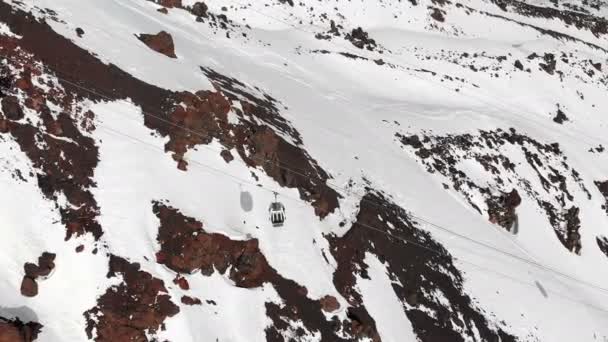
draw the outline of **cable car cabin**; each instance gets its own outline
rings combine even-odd
[[[270,220],[273,226],[276,227],[282,227],[286,217],[285,216],[285,208],[283,204],[279,202],[272,202],[269,208],[269,212]]]

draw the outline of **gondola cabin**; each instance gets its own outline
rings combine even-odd
[[[286,217],[285,214],[285,208],[283,204],[279,202],[275,201],[276,202],[272,202],[269,208],[269,217],[271,222],[274,227],[279,227],[283,226]]]

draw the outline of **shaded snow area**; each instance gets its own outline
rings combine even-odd
[[[608,341],[608,141],[607,137],[608,7],[602,1],[432,0],[331,0],[308,1],[276,0],[0,0],[0,342],[50,341],[367,341],[376,342],[503,341]],[[284,205],[284,223],[272,225],[268,208],[275,200]]]

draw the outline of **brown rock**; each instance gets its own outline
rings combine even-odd
[[[225,163],[230,163],[234,158],[230,151],[228,150],[222,150],[220,153],[221,157],[227,162]]]
[[[180,8],[182,7],[182,1],[180,0],[159,0],[158,3],[162,6],[170,8],[175,8],[173,7]]]
[[[190,288],[188,281],[184,278],[179,276],[174,279],[174,283],[178,285],[182,290],[189,290]]]
[[[8,96],[2,99],[2,111],[4,112],[4,116],[8,119],[13,120],[19,120],[25,116],[17,98],[13,96]]]
[[[39,323],[34,322],[30,322],[26,324],[22,323],[19,319],[11,320],[7,320],[0,317],[0,342],[31,342],[35,340],[42,327]]]
[[[27,276],[24,276],[21,286],[21,290],[20,290],[22,295],[28,297],[35,297],[38,293],[38,285],[34,279]]]
[[[336,298],[330,295],[327,295],[320,299],[320,303],[322,308],[324,311],[329,313],[334,312],[340,309],[340,305]]]
[[[167,8],[163,7],[161,9],[160,7],[157,11],[164,14],[168,14],[168,12]]]
[[[203,2],[197,2],[192,6],[191,13],[194,15],[198,17],[205,17],[207,16],[208,6]]]
[[[18,328],[12,325],[12,324],[0,322],[0,342],[22,342],[23,340]]]
[[[148,336],[153,334],[161,328],[166,318],[174,316],[179,313],[179,308],[171,300],[163,281],[140,269],[140,265],[115,256],[110,255],[108,278],[120,277],[123,282],[107,289],[104,295],[98,298],[96,306],[83,314],[87,320],[86,333],[91,340],[95,329],[97,336],[95,341],[102,342],[129,341],[149,341]]]
[[[157,34],[153,35],[147,34],[140,34],[137,38],[145,44],[151,49],[157,52],[165,55],[171,58],[176,58],[174,44],[172,37],[170,34],[164,31],[162,31]]]
[[[81,253],[84,249],[84,245],[81,245],[77,246],[75,250],[77,254],[78,253]]]
[[[181,298],[181,302],[186,305],[191,305],[189,306],[196,305],[201,305],[202,303],[200,299],[193,297],[186,296],[182,296]]]

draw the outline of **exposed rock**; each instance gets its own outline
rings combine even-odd
[[[162,8],[157,9],[157,11],[163,14],[168,14],[168,11],[166,7],[162,7]]]
[[[568,118],[563,111],[559,108],[558,108],[556,116],[553,119],[553,121],[559,124],[563,124],[564,122],[569,120]]]
[[[596,239],[597,244],[601,251],[608,257],[608,238],[604,236],[597,236]]]
[[[290,335],[290,322],[301,322],[306,329],[299,332],[302,336],[307,333],[319,333],[323,341],[352,341],[354,337],[366,337],[378,340],[374,322],[364,308],[349,309],[348,319],[341,322],[336,317],[331,321],[327,320],[322,310],[335,308],[335,304],[329,297],[324,300],[325,304],[307,297],[307,290],[293,281],[285,278],[269,265],[265,257],[261,252],[256,239],[241,241],[232,240],[221,234],[204,232],[203,224],[192,218],[185,216],[175,209],[156,201],[153,206],[154,212],[160,220],[158,239],[161,249],[157,254],[158,262],[179,273],[191,273],[200,269],[202,274],[207,276],[216,271],[229,277],[238,287],[255,288],[267,283],[273,286],[282,300],[282,304],[266,303],[266,311],[273,324],[266,329],[266,341],[285,341],[286,336]],[[346,331],[348,338],[343,337]],[[182,298],[187,302],[191,300]]]
[[[345,39],[350,41],[354,46],[360,49],[366,49],[371,51],[375,49],[377,45],[375,40],[369,37],[369,34],[360,27],[354,29],[349,33],[345,35]]]
[[[157,0],[158,4],[165,7],[170,8],[182,8],[182,0]]]
[[[521,203],[521,198],[515,188],[509,193],[502,193],[498,196],[489,197],[486,201],[488,208],[489,221],[498,224],[510,232],[517,220],[517,215],[515,210]]]
[[[188,281],[185,278],[177,276],[176,277],[173,282],[179,286],[182,290],[189,290],[190,288]]]
[[[1,107],[5,117],[10,120],[19,120],[23,118],[24,114],[18,99],[14,96],[7,96],[2,99],[2,103]]]
[[[334,296],[326,295],[320,299],[320,303],[322,308],[325,312],[331,313],[336,311],[340,309],[340,305],[336,298]]]
[[[203,2],[197,1],[199,2],[194,3],[194,4],[191,9],[191,13],[196,16],[199,17],[205,17],[207,16],[208,6]]]
[[[590,31],[597,37],[608,33],[608,19],[576,11],[572,11],[561,9],[539,6],[524,1],[514,0],[493,0],[492,2],[505,11],[509,10],[527,17],[535,17],[547,19],[557,19],[562,21],[567,25],[572,25],[579,29],[585,29]]]
[[[546,63],[540,63],[539,65],[543,70],[549,74],[554,74],[556,67],[556,62],[555,55],[550,53],[545,53],[544,57],[543,58],[545,62]]]
[[[83,29],[79,27],[77,29],[76,27],[76,32],[78,37],[80,38],[83,37],[84,33],[85,33]]]
[[[234,157],[229,150],[222,150],[220,153],[220,154],[226,163],[230,163],[233,159],[234,161]]]
[[[606,212],[608,215],[608,179],[607,181],[600,182],[602,181],[596,181],[595,184],[598,188],[600,192],[603,196],[605,199],[605,203],[602,207]]]
[[[42,325],[36,322],[32,322],[24,323],[18,319],[10,320],[0,317],[0,342],[30,342],[35,341],[42,328]]]
[[[154,35],[148,34],[143,34],[137,35],[137,38],[145,44],[151,49],[157,52],[167,56],[171,58],[178,58],[175,54],[175,49],[173,39],[171,35],[164,31],[162,31]]]
[[[38,265],[31,263],[24,263],[24,275],[21,286],[21,294],[28,297],[35,297],[38,293],[38,285],[36,281],[39,277],[47,277],[54,270],[55,266],[54,262],[55,254],[45,252],[38,258]]]
[[[182,296],[181,298],[181,302],[186,305],[191,305],[189,306],[198,305],[202,305],[202,303],[200,299],[192,297],[186,296]]]
[[[522,63],[520,62],[522,61],[516,60],[514,63],[514,65],[517,69],[522,70],[524,69],[524,67]]]
[[[581,236],[579,232],[580,227],[580,223],[579,214],[580,211],[578,207],[571,207],[567,212],[565,216],[566,221],[566,225],[567,237],[565,243],[566,247],[572,252],[573,252],[579,255],[582,247],[581,242]]]
[[[38,293],[38,285],[36,281],[32,278],[24,275],[21,285],[20,291],[23,296],[30,297],[35,297]]]
[[[108,278],[120,277],[122,282],[107,289],[105,293],[97,299],[97,306],[83,313],[87,321],[86,330],[88,338],[99,342],[130,341],[149,341],[148,336],[153,335],[161,328],[166,318],[171,317],[179,313],[179,308],[171,300],[162,280],[153,277],[148,273],[141,270],[139,264],[130,262],[117,256],[110,255]]]
[[[503,196],[493,197],[497,190],[506,194],[516,189],[519,196],[524,193],[537,202],[539,208],[544,211],[559,240],[567,249],[574,251],[578,249],[573,241],[578,241],[575,231],[577,212],[568,213],[574,205],[574,198],[568,187],[568,180],[579,187],[590,199],[591,195],[582,181],[578,172],[570,167],[557,144],[543,144],[512,129],[505,131],[498,129],[494,131],[479,131],[478,135],[468,134],[439,136],[427,135],[422,138],[413,135],[408,137],[397,132],[396,136],[404,146],[409,146],[429,173],[437,173],[450,182],[454,190],[462,194],[469,204],[482,215],[482,207],[487,206],[489,218],[504,226],[510,227],[511,223],[517,221],[514,211],[505,206]],[[488,177],[488,183],[478,184],[469,176],[465,164],[460,164],[465,160],[469,162],[474,161],[483,169]],[[535,186],[518,172],[516,168],[527,167],[537,175],[540,186]],[[510,158],[525,159],[528,164],[516,165]],[[480,195],[486,203],[477,201]]]
[[[445,20],[445,16],[444,18],[445,11],[435,7],[430,7],[431,12],[432,10],[430,17],[439,22],[444,22]]]
[[[41,80],[40,76],[48,71],[44,65],[38,63],[27,53],[31,49],[42,49],[41,56],[49,56],[50,61],[60,59],[55,52],[59,50],[69,56],[70,49],[62,49],[60,42],[66,42],[65,37],[57,38],[51,29],[36,22],[26,20],[20,12],[13,9],[4,8],[6,4],[0,2],[0,21],[10,22],[14,30],[19,32],[23,29],[22,25],[27,25],[27,32],[22,39],[15,39],[0,35],[0,44],[3,54],[9,58],[16,75],[10,89],[5,90],[10,96],[3,98],[3,112],[8,113],[7,121],[0,118],[0,127],[3,132],[10,134],[33,164],[40,189],[46,198],[56,202],[59,194],[64,195],[68,203],[57,203],[63,223],[66,227],[66,238],[90,232],[98,239],[101,235],[101,228],[96,221],[97,207],[89,188],[94,185],[92,180],[93,170],[98,161],[97,149],[94,140],[80,132],[79,126],[87,120],[74,100],[78,95],[69,91],[75,87],[58,88],[51,74],[50,81]],[[9,119],[17,119],[22,118],[24,106],[28,108],[40,118],[35,125],[32,121],[18,122]],[[38,77],[38,84],[45,84],[46,89],[42,89],[31,80]],[[53,116],[50,107],[60,110]],[[20,93],[20,100],[13,96]]]
[[[368,278],[366,260],[366,255],[374,255],[384,265],[395,293],[400,300],[417,336],[420,341],[459,341],[472,340],[514,342],[516,338],[485,318],[482,310],[476,307],[473,301],[463,290],[463,277],[454,265],[452,256],[424,230],[417,227],[417,223],[402,209],[390,202],[380,194],[370,193],[362,199],[356,221],[347,233],[341,237],[328,236],[332,253],[338,264],[334,277],[334,285],[352,306],[349,310],[363,309],[363,301],[357,287],[357,277]],[[435,297],[434,293],[442,293],[441,299]],[[373,230],[366,227],[380,228],[382,231]]]

